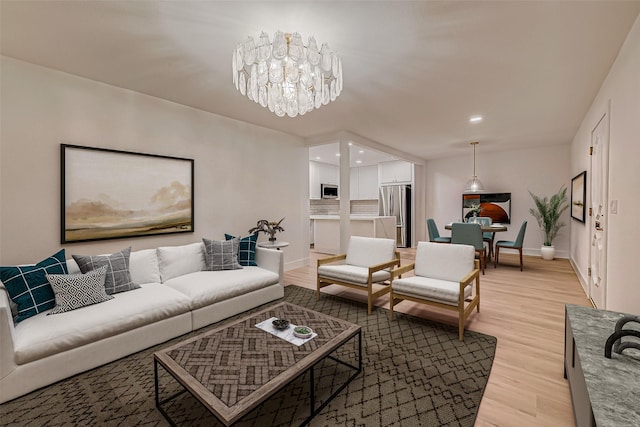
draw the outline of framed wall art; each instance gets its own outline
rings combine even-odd
[[[61,144],[61,242],[66,243],[189,232],[194,232],[194,160],[190,159],[82,146]]]
[[[479,193],[477,194],[463,194],[462,209],[462,218],[465,219],[474,216],[490,217],[494,223],[510,224],[511,210],[511,193]]]
[[[585,207],[586,199],[586,171],[583,171],[572,179],[571,184],[571,217],[576,220],[583,223],[585,222],[585,217],[586,211]]]

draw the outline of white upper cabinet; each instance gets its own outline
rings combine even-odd
[[[365,200],[378,199],[378,166],[376,165],[356,167],[351,168],[350,187],[350,196],[351,200]]]
[[[381,162],[379,165],[379,178],[380,184],[389,183],[410,183],[413,179],[413,164],[408,162],[398,160],[398,161]]]
[[[309,193],[311,199],[321,199],[321,184],[326,184],[339,185],[339,168],[336,166],[319,162],[309,161]]]

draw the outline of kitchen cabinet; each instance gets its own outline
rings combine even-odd
[[[379,180],[380,184],[391,183],[411,183],[413,179],[413,164],[408,162],[398,160],[398,161],[381,162],[378,166],[379,174]]]
[[[309,163],[309,194],[311,199],[321,199],[321,184],[328,184],[339,185],[339,169],[337,166],[319,162],[311,161]]]
[[[350,196],[351,200],[367,200],[378,199],[378,166],[376,165],[356,167],[351,168],[350,183]]]
[[[312,215],[314,230],[314,251],[329,254],[336,254],[340,253],[340,216],[336,215]],[[396,218],[391,216],[381,216],[351,215],[350,219],[351,235],[358,236],[396,239]]]

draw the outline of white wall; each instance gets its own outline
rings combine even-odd
[[[2,57],[1,65],[0,225],[0,260],[2,264],[25,263],[41,260],[60,248],[60,143],[64,143],[191,158],[195,159],[195,232],[180,234],[63,245],[68,255],[110,253],[131,245],[135,250],[200,241],[202,237],[224,239],[224,232],[244,235],[261,218],[277,220],[285,215],[284,232],[277,237],[292,244],[285,250],[285,261],[290,268],[300,265],[308,258],[308,149],[300,138],[201,111],[167,101],[8,58]],[[267,240],[262,233],[259,240]]]
[[[635,265],[638,261],[638,243],[640,239],[640,229],[638,225],[638,213],[640,209],[640,170],[639,166],[640,154],[640,16],[632,28],[617,58],[587,114],[572,143],[571,168],[574,175],[584,170],[590,175],[588,148],[591,144],[591,132],[610,104],[609,200],[618,200],[618,213],[609,215],[608,222],[608,250],[606,306],[601,308],[617,311],[640,314],[640,283]],[[586,291],[589,257],[589,221],[584,225],[573,222],[571,232],[572,237],[571,258]]]
[[[476,149],[476,171],[487,192],[508,192],[512,193],[511,216],[511,224],[507,232],[496,233],[496,240],[515,240],[520,226],[524,220],[528,221],[523,252],[529,255],[539,255],[542,244],[542,235],[535,219],[528,210],[535,205],[528,191],[540,196],[550,196],[557,192],[563,184],[569,188],[571,176],[569,172],[570,158],[570,144],[539,148],[483,153],[481,143]],[[434,218],[441,234],[450,235],[444,228],[445,224],[462,218],[462,192],[465,184],[472,174],[472,150],[465,156],[427,161],[426,174],[427,195],[426,218]],[[554,242],[556,257],[569,258],[569,214],[568,209],[562,217],[567,226],[563,228]],[[419,240],[427,240],[426,233]]]

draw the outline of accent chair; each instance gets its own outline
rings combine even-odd
[[[367,237],[351,236],[346,253],[317,260],[317,298],[320,299],[320,288],[333,284],[344,286],[354,289],[367,291],[368,314],[371,314],[374,300],[390,292],[389,281],[391,277],[390,271],[395,266],[400,267],[400,257],[395,247],[396,243],[394,239],[374,238]]]
[[[475,259],[475,250],[474,246],[457,244],[443,245],[431,242],[419,242],[414,263],[392,270],[390,308],[390,319],[393,319],[394,306],[402,300],[406,300],[457,311],[458,317],[459,340],[464,341],[464,324],[475,307],[479,313],[480,307],[480,288],[479,261]],[[402,278],[400,276],[414,269],[415,276]],[[475,279],[475,293],[473,289],[473,283]]]

